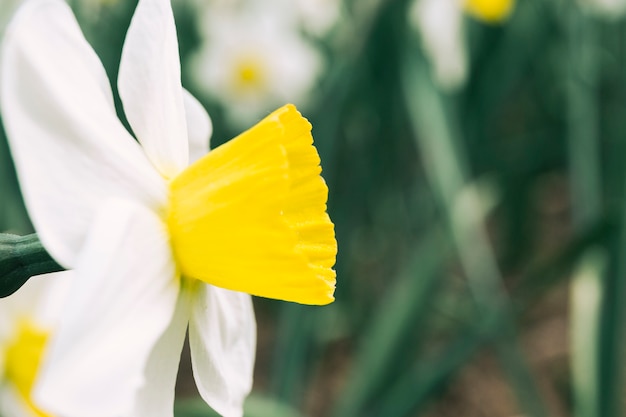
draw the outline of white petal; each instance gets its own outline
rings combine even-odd
[[[148,361],[145,371],[146,383],[139,392],[136,403],[136,408],[131,416],[145,417],[173,417],[173,412],[176,380],[183,346],[189,318],[189,293],[182,288],[179,295],[175,314],[169,326],[156,344]]]
[[[225,417],[241,417],[243,402],[251,389],[256,345],[256,325],[251,298],[246,294],[222,289],[205,284],[199,284],[197,292],[194,296],[189,327],[189,335],[193,373],[199,392],[205,401],[216,411]]]
[[[463,23],[464,18],[462,4],[457,0],[418,0],[413,3],[409,13],[410,22],[420,33],[425,54],[429,59],[433,68],[434,77],[441,87],[449,91],[453,91],[461,88],[467,79],[468,66]]]
[[[118,81],[118,87],[126,115],[135,134],[153,163],[165,177],[172,178],[188,165],[188,152],[187,131],[183,100],[183,91],[180,78],[180,65],[176,32],[170,0],[140,0],[130,25],[123,48]]]
[[[210,146],[210,139],[213,128],[211,119],[201,103],[186,90],[184,90],[184,102],[186,115],[189,140],[189,160],[191,164],[208,153]]]
[[[3,47],[0,90],[3,118],[21,187],[29,213],[45,247],[58,262],[69,269],[73,266],[95,212],[107,198],[118,196],[135,199],[153,207],[161,205],[166,197],[166,187],[163,180],[153,168],[138,145],[120,123],[114,111],[109,85],[102,65],[85,40],[68,6],[61,0],[30,0],[20,9],[7,31]]]
[[[63,321],[51,342],[34,396],[42,406],[52,414],[67,417],[132,417],[138,392],[145,383],[144,371],[150,355],[174,316],[179,290],[179,280],[169,244],[166,227],[156,215],[141,206],[117,200],[104,205],[98,214],[76,268],[76,283],[62,317]]]
[[[10,296],[0,299],[0,346],[11,337],[18,319],[26,317],[32,319],[39,327],[50,329],[56,325],[60,312],[60,304],[64,303],[73,274],[72,270],[35,276],[28,280],[20,289]],[[0,376],[2,373],[0,365]]]
[[[46,281],[40,284],[46,287],[39,303],[34,307],[33,320],[41,327],[49,329],[53,329],[57,326],[68,299],[68,296],[73,286],[76,274],[74,270],[70,270],[36,276],[28,280]]]

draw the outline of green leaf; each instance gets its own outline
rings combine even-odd
[[[5,297],[10,295],[19,289],[29,279],[33,276],[46,273],[57,272],[64,270],[47,252],[39,240],[36,234],[21,236],[9,234],[0,234],[0,297]]]

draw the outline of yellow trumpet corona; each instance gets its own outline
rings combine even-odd
[[[167,223],[176,260],[182,275],[224,288],[266,297],[307,304],[323,305],[333,302],[336,275],[333,269],[337,251],[333,224],[326,211],[328,189],[321,175],[320,158],[313,144],[310,123],[291,105],[286,105],[271,114],[255,126],[229,142],[211,151],[172,180],[170,184],[170,203]]]

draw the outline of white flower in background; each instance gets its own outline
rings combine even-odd
[[[224,107],[231,122],[240,126],[257,120],[282,103],[293,102],[298,105],[306,105],[323,67],[323,59],[319,51],[302,37],[290,20],[284,20],[272,12],[256,13],[251,9],[223,11],[219,13],[214,9],[208,8],[201,26],[204,30],[202,47],[194,58],[193,67],[194,81],[208,94],[218,99]]]
[[[468,61],[463,24],[464,15],[463,9],[459,5],[459,0],[417,0],[412,5],[409,16],[413,26],[420,34],[424,51],[432,66],[435,79],[441,87],[447,90],[454,90],[464,85],[468,71]]]
[[[489,24],[499,23],[507,19],[512,12],[515,4],[514,0],[416,0],[412,3],[409,13],[409,21],[416,31],[420,34],[424,51],[432,66],[434,79],[445,90],[453,91],[465,85],[468,73],[468,55],[465,37],[464,18],[465,14],[469,14],[475,18]]]
[[[303,31],[315,37],[323,37],[336,25],[342,16],[343,8],[343,0],[175,0],[179,2],[186,2],[201,10],[205,10],[217,20],[220,14],[247,13],[254,15],[258,13],[273,16],[274,21],[284,25],[293,25],[294,30]]]
[[[176,32],[170,0],[140,0],[130,25],[122,53],[117,85],[126,116],[137,138],[137,142],[118,120],[108,79],[101,63],[84,38],[69,7],[61,0],[26,0],[7,30],[2,51],[0,102],[8,138],[26,205],[43,245],[58,263],[77,274],[58,332],[52,339],[35,397],[46,410],[63,417],[172,417],[174,389],[180,355],[188,325],[194,377],[202,398],[221,415],[236,417],[242,415],[242,402],[251,389],[255,349],[256,327],[250,296],[245,293],[310,304],[327,304],[334,300],[336,242],[333,225],[325,210],[328,190],[320,174],[319,158],[312,144],[311,126],[292,105],[283,107],[235,139],[207,154],[211,123],[204,109],[181,85]]]
[[[46,417],[45,413],[34,404],[32,392],[48,340],[56,327],[71,283],[71,271],[33,277],[18,291],[9,297],[0,299],[0,415],[8,417]]]
[[[579,5],[585,10],[602,18],[609,19],[617,19],[623,17],[626,12],[626,0],[578,0]]]
[[[337,24],[341,17],[342,13],[342,0],[274,0],[274,6],[273,13],[282,14],[293,13],[297,24],[306,32],[317,37],[323,37]],[[272,1],[260,0],[266,7],[272,7]]]

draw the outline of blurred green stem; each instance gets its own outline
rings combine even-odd
[[[520,407],[527,416],[544,417],[547,413],[518,343],[512,310],[484,224],[484,212],[481,201],[474,187],[468,186],[470,182],[469,170],[462,145],[457,139],[461,137],[455,130],[454,119],[448,117],[441,92],[435,87],[423,58],[418,55],[418,47],[407,49],[403,78],[407,102],[416,139],[423,158],[432,187],[446,214],[464,271],[481,317],[502,316],[504,320],[496,344],[498,355],[514,387]]]
[[[601,185],[598,124],[597,74],[597,46],[594,22],[582,13],[579,8],[568,3],[561,5],[567,36],[567,64],[564,68],[567,76],[567,120],[569,171],[573,223],[575,230],[580,230],[598,218],[601,211]],[[601,352],[607,340],[602,333],[603,309],[607,272],[605,266],[607,260],[605,248],[596,247],[583,255],[578,269],[573,278],[570,292],[571,308],[570,333],[572,374],[574,395],[574,412],[576,417],[591,417],[602,416],[602,392],[606,382],[601,378],[603,358]]]

